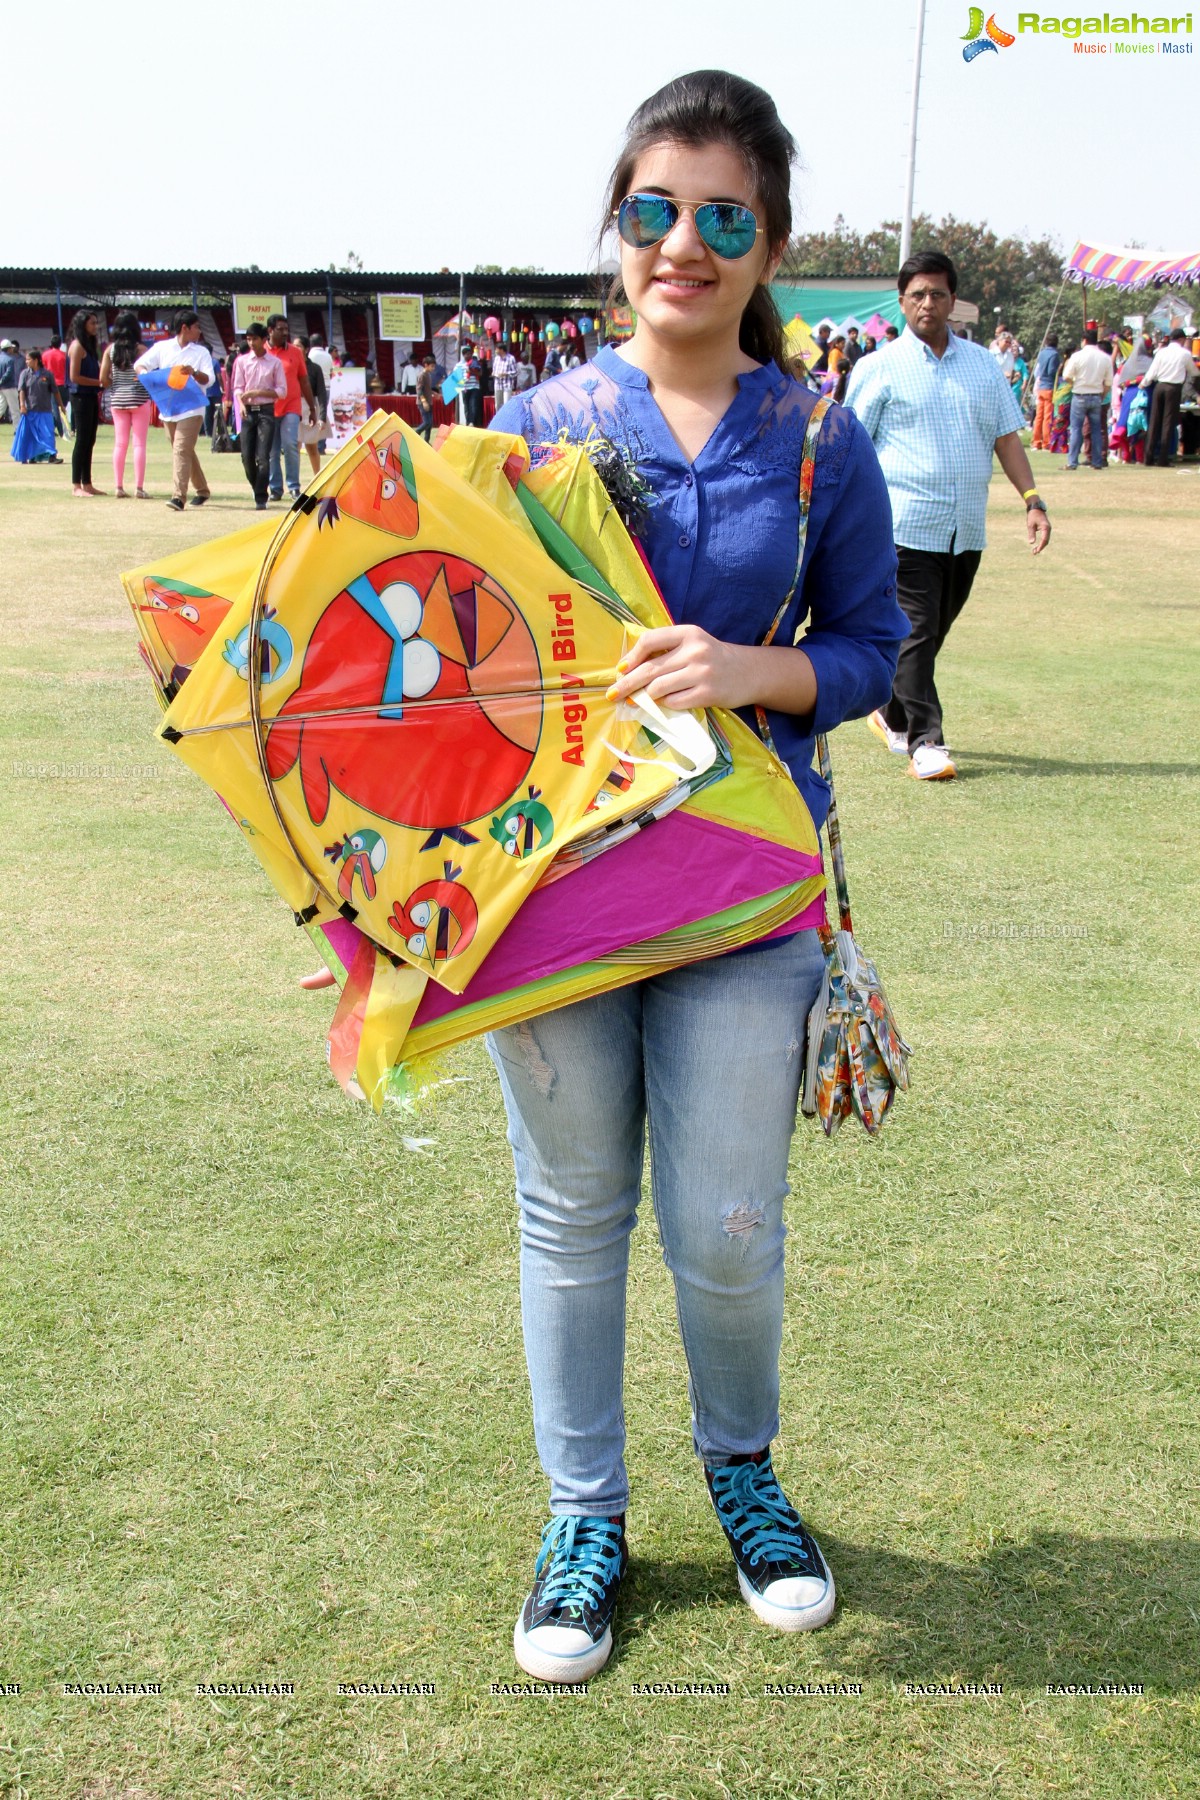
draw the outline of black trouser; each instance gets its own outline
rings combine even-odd
[[[72,481],[75,486],[90,486],[92,482],[92,458],[98,430],[99,414],[99,390],[80,390],[72,396],[75,434],[72,458]]]
[[[254,491],[256,504],[266,505],[269,488],[270,460],[275,430],[274,403],[242,409],[239,445],[245,474]]]
[[[1150,410],[1145,451],[1145,464],[1150,465],[1158,461],[1169,462],[1172,432],[1179,421],[1182,384],[1160,381],[1155,382]]]
[[[426,442],[430,441],[434,423],[432,405],[427,410],[418,400],[418,406],[420,417],[420,421],[417,428],[418,435],[424,438]]]
[[[463,390],[465,421],[468,426],[482,428],[483,422],[483,397],[480,388],[469,388]]]
[[[983,553],[976,551],[935,553],[898,546],[897,598],[913,629],[901,647],[891,698],[884,712],[885,723],[894,731],[907,733],[909,753],[922,744],[944,744],[942,712],[934,678],[935,660],[954,622],[968,598]]]

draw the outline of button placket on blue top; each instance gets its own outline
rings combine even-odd
[[[608,348],[600,353],[597,363],[625,389],[650,456],[644,469],[658,500],[657,547],[651,560],[677,619],[687,620],[698,551],[704,550],[705,481],[727,475],[731,461],[758,425],[764,387],[781,380],[772,364],[738,376],[738,391],[693,463],[689,463],[671,431],[653,395],[645,373]]]

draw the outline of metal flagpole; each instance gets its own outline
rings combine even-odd
[[[899,261],[901,267],[911,253],[912,224],[917,130],[925,9],[925,0],[918,0],[917,15],[916,44],[911,105],[909,147],[904,210],[901,229]]]

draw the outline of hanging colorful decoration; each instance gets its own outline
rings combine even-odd
[[[630,307],[617,305],[607,309],[605,316],[606,336],[611,339],[622,340],[632,336],[636,322],[634,313]]]

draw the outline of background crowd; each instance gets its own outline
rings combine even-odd
[[[338,360],[317,337],[294,335],[281,313],[252,328],[227,354],[215,354],[204,340],[197,311],[181,308],[172,318],[170,335],[145,342],[142,323],[132,309],[117,313],[106,343],[100,343],[101,314],[85,308],[73,316],[66,344],[55,334],[48,349],[24,351],[12,338],[0,340],[0,394],[15,429],[11,455],[17,462],[62,464],[57,440],[71,441],[71,490],[78,497],[102,497],[106,491],[94,485],[92,465],[104,395],[113,425],[113,476],[115,497],[130,497],[125,475],[132,450],[133,497],[146,499],[145,474],[148,433],[157,409],[143,377],[155,371],[183,370],[184,401],[161,419],[172,444],[172,508],[205,503],[210,491],[195,447],[203,435],[215,452],[239,450],[258,505],[300,492],[300,449],[316,472],[329,428],[329,385]]]
[[[1200,448],[1200,419],[1195,402],[1200,379],[1200,339],[1189,341],[1182,328],[1157,332],[1102,333],[1094,320],[1088,322],[1078,343],[1063,334],[1048,332],[1031,366],[1018,339],[1001,324],[989,347],[1013,388],[1032,431],[1031,447],[1067,456],[1067,469],[1075,470],[1083,453],[1093,468],[1102,469],[1110,460],[1172,467],[1180,453],[1193,454]]]
[[[162,420],[172,442],[172,509],[204,504],[210,492],[196,448],[202,435],[215,452],[239,452],[258,509],[300,493],[300,451],[316,473],[330,432],[330,386],[335,369],[355,366],[319,335],[294,334],[281,313],[249,329],[226,354],[204,343],[198,313],[182,308],[172,319],[173,336],[146,344],[135,312],[118,313],[105,344],[100,341],[103,315],[83,308],[72,318],[66,344],[55,334],[46,349],[23,351],[13,339],[0,339],[0,413],[15,425],[11,456],[20,463],[64,464],[58,448],[70,442],[72,491],[79,497],[102,497],[93,480],[92,461],[103,408],[112,415],[114,495],[145,499],[146,448],[156,408],[140,374],[184,365],[199,391],[194,408]],[[1032,355],[1002,322],[988,345],[1032,430],[1031,448],[1064,455],[1072,471],[1083,456],[1094,470],[1113,460],[1165,466],[1200,450],[1200,339],[1191,342],[1182,331],[1105,333],[1089,320],[1079,343],[1052,329]],[[461,422],[482,426],[486,398],[496,405],[578,365],[587,354],[583,338],[564,336],[548,345],[540,369],[528,344],[519,353],[488,338],[449,340],[448,354],[411,355],[397,370],[396,391],[416,402],[421,436],[432,436],[435,397],[454,403]],[[841,403],[856,364],[897,341],[898,329],[890,325],[882,338],[822,323],[815,334],[813,355],[789,359],[790,371],[810,388]],[[380,395],[382,386],[367,363],[367,392]],[[133,489],[125,484],[131,454]]]
[[[1096,469],[1112,460],[1172,467],[1181,454],[1200,452],[1200,412],[1196,397],[1200,382],[1200,338],[1190,342],[1183,330],[1101,335],[1096,322],[1089,321],[1079,343],[1050,330],[1031,363],[1019,339],[1001,323],[989,346],[1032,431],[1031,447],[1066,455],[1068,469],[1076,469],[1082,452]],[[840,404],[858,360],[895,341],[899,331],[890,325],[881,343],[851,327],[843,334],[824,324],[816,332],[817,354],[809,359],[795,355],[788,363],[793,376]]]

